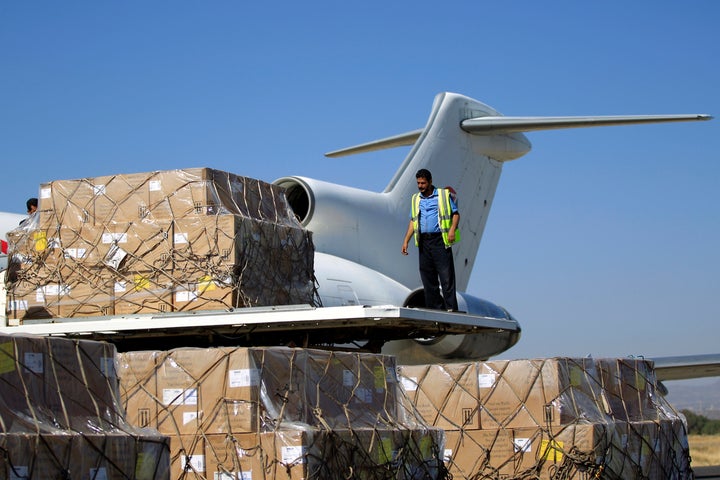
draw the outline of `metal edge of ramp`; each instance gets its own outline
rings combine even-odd
[[[305,329],[309,330],[318,329],[351,327],[394,328],[415,332],[417,337],[439,332],[452,334],[475,333],[486,329],[496,330],[519,331],[519,325],[511,320],[432,310],[392,306],[364,306],[314,307],[306,305],[252,307],[229,311],[213,311],[179,312],[155,314],[117,315],[102,317],[59,318],[29,321],[22,325],[0,327],[0,333],[22,333],[44,335],[78,335],[98,333],[109,334],[113,333],[142,335],[154,331],[171,331],[178,332],[208,328],[256,329],[261,328],[275,331]]]

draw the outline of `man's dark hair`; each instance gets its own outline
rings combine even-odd
[[[27,211],[29,212],[33,206],[37,208],[38,204],[38,199],[33,197],[34,198],[29,198],[26,202]]]
[[[427,180],[428,182],[432,183],[432,175],[430,171],[428,170],[423,168],[423,169],[418,170],[416,174],[416,179],[419,178],[423,178]]]

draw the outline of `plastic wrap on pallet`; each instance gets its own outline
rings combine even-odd
[[[0,447],[3,451],[3,459],[0,463],[0,478],[11,479],[52,479],[56,478],[109,479],[130,479],[141,480],[170,479],[168,439],[164,437],[155,437],[151,435],[135,435],[111,433],[82,434],[64,431],[53,433],[32,433],[22,432],[0,433]]]
[[[127,352],[119,354],[121,393],[130,423],[150,426],[171,437],[173,472],[188,478],[219,478],[220,473],[258,478],[445,478],[442,457],[444,434],[442,429],[428,426],[404,400],[398,383],[394,357],[356,352],[338,352],[280,347],[258,348],[224,348],[182,348],[166,351]]]
[[[0,448],[3,453],[0,463],[0,478],[61,478],[135,478],[140,479],[169,478],[169,440],[156,430],[136,427],[126,422],[120,401],[119,382],[116,372],[116,352],[114,346],[101,342],[23,335],[0,335],[0,427]]]
[[[685,419],[658,392],[652,363],[642,359],[551,358],[547,359],[477,362],[442,365],[400,366],[399,378],[409,400],[421,417],[431,425],[444,427],[446,433],[445,460],[450,473],[457,479],[504,478],[510,479],[597,478],[621,479],[634,478],[688,478],[691,474]]]
[[[303,228],[293,215],[281,188],[271,184],[211,169],[203,168],[122,175],[76,180],[61,180],[41,186],[40,210],[26,223],[8,234],[11,260],[7,275],[8,292],[7,313],[10,319],[21,320],[203,310],[224,310],[248,306],[303,304],[319,305],[313,270],[314,252],[311,233]]]

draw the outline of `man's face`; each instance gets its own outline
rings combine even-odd
[[[416,179],[418,188],[421,194],[425,196],[429,195],[431,192],[431,183],[426,179],[422,177],[420,177]]]

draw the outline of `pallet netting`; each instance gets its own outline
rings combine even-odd
[[[169,439],[156,431],[137,427],[126,422],[120,401],[119,382],[116,372],[116,351],[112,345],[98,342],[26,335],[0,335],[0,387],[3,393],[0,397],[0,478],[102,478],[169,479]]]
[[[41,186],[40,208],[28,221],[8,235],[11,260],[7,274],[8,294],[8,317],[16,320],[198,310],[223,310],[252,306],[304,304],[320,306],[314,275],[314,248],[311,235],[295,218],[280,187],[225,172],[203,168],[56,181]]]
[[[652,362],[637,358],[603,359],[561,357],[546,359],[516,360],[409,366],[400,366],[400,381],[411,403],[428,424],[444,428],[446,434],[445,461],[453,478],[476,479],[486,478],[523,479],[608,478],[688,478],[692,473],[684,418],[658,392]]]
[[[182,348],[166,351],[128,352],[119,354],[121,389],[129,421],[155,428],[171,438],[171,458],[174,475],[183,478],[216,478],[220,475],[250,475],[254,478],[351,478],[388,479],[392,478],[443,479],[447,474],[443,461],[444,430],[427,425],[408,404],[398,383],[394,357],[356,352],[337,352],[279,347],[257,348],[222,347],[205,349]]]

